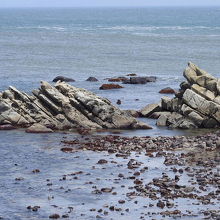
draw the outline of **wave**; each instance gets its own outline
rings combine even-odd
[[[126,26],[121,26],[103,27],[99,27],[100,29],[105,30],[113,30],[130,31],[150,31],[165,30],[169,30],[173,31],[180,30],[200,30],[204,29],[211,30],[220,30],[220,27],[216,27],[200,26],[128,26],[124,25]]]
[[[21,27],[17,27],[17,29],[34,29],[45,30],[60,31],[65,31],[68,29],[60,26],[25,26],[27,27],[23,26],[19,26]]]
[[[98,31],[96,30],[103,31],[111,31],[118,32],[116,31],[127,32],[138,35],[149,34],[161,34],[161,31],[165,33],[168,31],[178,32],[181,31],[189,31],[193,32],[202,31],[204,30],[207,33],[215,35],[219,35],[220,27],[200,26],[131,26],[127,25],[117,26],[111,26],[109,27],[96,25],[86,26],[73,26],[75,25],[67,27],[59,26],[21,26],[16,28],[19,29],[27,29],[52,31],[61,32],[72,32],[73,30],[86,31]],[[212,30],[212,33],[207,32]]]

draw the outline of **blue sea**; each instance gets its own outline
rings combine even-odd
[[[28,93],[39,87],[41,79],[50,82],[59,75],[73,78],[77,81],[70,84],[87,89],[111,100],[114,105],[119,98],[122,102],[121,109],[140,109],[147,104],[159,102],[161,97],[159,90],[167,86],[177,89],[184,79],[182,73],[188,62],[192,61],[215,76],[220,78],[220,8],[172,8],[82,8],[14,9],[0,9],[0,91],[6,90],[10,84]],[[109,195],[91,195],[92,186],[85,185],[82,181],[94,181],[98,187],[109,186],[113,174],[124,173],[128,172],[122,167],[127,167],[128,160],[113,157],[121,166],[117,166],[113,163],[109,163],[106,170],[94,169],[98,160],[106,157],[106,153],[98,153],[83,151],[76,154],[65,154],[60,151],[62,138],[69,139],[75,138],[77,134],[65,134],[61,133],[33,135],[27,134],[22,130],[0,132],[0,219],[12,220],[35,219],[48,219],[49,215],[54,213],[65,214],[71,210],[67,207],[74,206],[74,211],[68,215],[73,219],[96,219],[97,212],[89,212],[89,208],[99,208],[106,204],[116,204],[119,199],[124,198],[127,191],[119,187],[120,194],[113,198]],[[135,73],[140,76],[157,76],[157,82],[144,85],[123,85],[126,87],[119,90],[103,91],[98,89],[102,84],[107,82],[105,78],[112,77],[124,76],[130,73]],[[193,134],[193,131],[168,130],[167,128],[156,128],[154,119],[146,121],[153,126],[152,130],[122,132],[122,134],[131,136],[135,135],[148,136]],[[163,162],[163,158],[149,158],[144,156],[139,159],[149,167],[149,171],[144,178],[157,177],[168,171]],[[129,200],[124,205],[132,210],[123,216],[113,211],[109,216],[104,216],[104,219],[135,219],[144,210]],[[67,185],[59,180],[65,174],[78,171],[92,172],[92,176],[83,175],[81,179],[72,181],[68,180]],[[185,202],[181,200],[178,207],[184,212],[190,207],[196,213],[204,209],[204,205],[194,205],[189,201]],[[29,206],[42,206],[38,212],[33,212],[25,208]],[[98,78],[99,82],[88,82],[84,81],[91,76]],[[32,174],[33,169],[40,169],[40,174]],[[142,208],[147,201],[139,199]],[[155,212],[154,206],[146,211]],[[121,183],[128,186],[128,179]],[[198,216],[192,219],[200,219],[204,216]],[[217,208],[210,205],[211,210]],[[87,206],[82,206],[83,202]]]
[[[157,93],[160,88],[167,86],[178,88],[179,83],[183,80],[182,73],[188,61],[194,62],[214,75],[219,77],[220,69],[220,8],[173,8],[84,8],[22,9],[0,9],[0,90],[5,90],[10,84],[30,93],[32,89],[39,87],[40,80],[50,81],[59,74],[76,79],[75,85],[87,88],[111,99],[110,92],[100,92],[98,88],[105,78],[125,75],[129,73],[135,73],[141,76],[153,75],[158,77],[158,84],[141,86],[134,89],[131,86],[114,94],[112,98],[117,94],[123,101],[122,108],[139,108],[145,103],[156,102],[159,97]],[[99,84],[84,83],[89,76],[94,76],[101,80]],[[140,98],[140,102],[130,106],[134,98]]]
[[[150,103],[156,103],[160,101],[161,96],[158,92],[163,88],[169,86],[177,90],[179,85],[184,79],[182,73],[188,62],[192,61],[215,76],[220,77],[220,8],[178,8],[174,7],[164,8],[76,8],[0,9],[0,91],[7,89],[10,84],[28,93],[39,87],[41,79],[50,82],[57,76],[61,75],[75,79],[74,86],[85,88],[111,100],[115,105],[119,98],[122,103],[120,107],[124,109],[140,109]],[[112,77],[125,76],[130,73],[135,73],[139,76],[157,76],[157,82],[144,85],[125,85],[123,90],[100,91],[98,87],[107,82],[105,78]],[[94,83],[84,81],[91,76],[98,78],[100,82]],[[163,129],[155,128],[155,132],[165,134]],[[155,121],[149,123],[155,126]]]

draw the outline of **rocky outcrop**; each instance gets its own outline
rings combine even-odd
[[[174,98],[163,97],[161,100],[161,106],[163,111],[169,111],[171,114],[161,114],[158,119],[157,125],[164,126],[168,126],[174,128],[181,128],[185,129],[192,128],[220,128],[220,80],[214,77],[200,68],[194,64],[190,62],[185,70],[183,74],[187,81],[181,83],[179,92],[177,92]]]
[[[57,82],[55,86],[53,86],[48,83],[43,81],[40,88],[33,91],[33,95],[29,95],[16,89],[10,85],[9,89],[3,92],[0,97],[0,125],[5,125],[1,128],[24,127],[31,127],[26,132],[51,132],[51,130],[82,129],[147,129],[151,127],[137,120],[129,114],[112,105],[109,100],[99,97],[93,93],[83,89],[72,86],[64,82]]]

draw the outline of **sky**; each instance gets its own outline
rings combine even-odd
[[[116,6],[125,7],[136,7],[143,6],[141,7],[152,6],[220,6],[220,0],[0,0],[0,6],[1,8],[8,7],[118,7]]]

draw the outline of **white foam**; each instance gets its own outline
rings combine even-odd
[[[165,30],[169,30],[173,31],[178,30],[196,30],[203,29],[216,30],[220,30],[220,27],[216,27],[198,26],[120,26],[104,27],[100,27],[100,26],[97,28],[104,30],[113,30],[130,31],[148,31]]]

